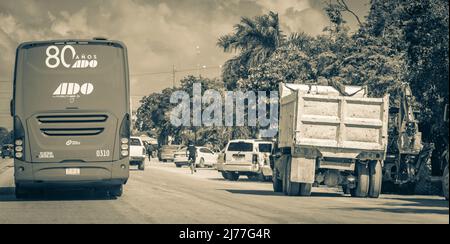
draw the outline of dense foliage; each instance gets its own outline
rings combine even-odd
[[[448,20],[449,8],[449,1],[439,0],[405,1],[401,0],[372,0],[369,14],[364,21],[350,9],[344,0],[331,2],[324,10],[329,17],[332,23],[320,36],[310,36],[304,33],[292,33],[288,36],[284,34],[280,26],[278,15],[272,12],[253,18],[242,18],[232,33],[220,37],[217,45],[227,52],[233,52],[237,55],[225,63],[222,76],[223,84],[217,87],[217,81],[200,78],[189,77],[183,80],[181,89],[189,91],[193,82],[200,82],[207,87],[214,86],[219,89],[238,90],[236,89],[267,91],[277,90],[280,82],[329,85],[338,86],[344,84],[367,86],[371,96],[391,95],[391,102],[395,105],[399,87],[405,82],[409,83],[415,95],[425,140],[443,144],[443,138],[448,137],[448,125],[442,120],[443,108],[448,102],[448,85],[449,63],[448,56],[449,26]],[[235,137],[255,136],[258,131],[253,128],[172,128],[167,116],[170,109],[169,97],[173,89],[167,89],[160,93],[151,95],[143,99],[143,103],[138,112],[138,126],[143,131],[158,128],[161,138],[170,135],[183,135],[192,130],[197,140],[219,142],[226,137]],[[345,12],[356,19],[360,26],[356,32],[350,32],[343,17]]]

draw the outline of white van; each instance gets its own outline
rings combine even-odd
[[[223,177],[227,180],[233,181],[237,181],[241,175],[245,175],[250,179],[267,180],[271,180],[272,172],[270,165],[270,158],[273,149],[274,143],[270,141],[250,139],[245,140],[233,140],[229,142],[221,156],[217,165],[218,171],[222,173]]]
[[[145,169],[146,149],[140,137],[131,137],[130,140],[130,165],[137,165],[139,170],[144,171]]]

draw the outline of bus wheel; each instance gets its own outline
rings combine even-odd
[[[123,185],[119,185],[121,186],[116,186],[112,187],[109,189],[109,193],[111,197],[121,197],[123,194]]]
[[[357,163],[356,174],[357,172],[357,177],[356,188],[351,189],[351,196],[354,197],[364,198],[368,196],[369,190],[370,179],[369,174],[369,166],[361,163]]]
[[[370,179],[369,188],[369,192],[368,194],[370,198],[379,198],[381,192],[382,186],[382,176],[383,178],[382,171],[382,165],[381,161],[374,161],[370,163],[369,167]]]
[[[27,189],[24,188],[19,186],[20,185],[16,185],[15,190],[15,195],[16,199],[25,199],[29,197],[30,195]]]

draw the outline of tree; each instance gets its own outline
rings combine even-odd
[[[138,110],[137,115],[136,127],[141,131],[145,131],[156,130],[158,135],[159,142],[166,145],[169,135],[175,139],[174,143],[179,144],[185,144],[189,141],[194,141],[200,145],[210,144],[215,145],[219,145],[224,142],[229,140],[233,134],[228,127],[197,127],[193,125],[189,126],[175,127],[170,120],[170,115],[176,104],[170,104],[170,98],[174,91],[183,91],[190,95],[190,103],[191,112],[193,109],[193,88],[194,84],[201,84],[203,95],[205,91],[212,89],[223,94],[225,90],[222,83],[215,79],[211,79],[200,77],[189,76],[181,80],[181,87],[174,89],[170,88],[164,90],[160,93],[154,93],[142,99],[142,104]]]
[[[7,144],[11,144],[13,140],[13,132],[11,131],[9,132],[6,128],[0,127],[0,145]]]
[[[234,88],[238,80],[247,78],[249,68],[253,67],[269,58],[274,51],[284,42],[285,38],[281,30],[279,20],[278,14],[269,11],[269,14],[252,18],[243,17],[240,23],[234,26],[234,33],[225,35],[219,38],[217,45],[222,48],[226,52],[237,52],[238,54],[235,58],[228,60],[225,64],[223,70],[223,78],[229,89],[230,88]]]
[[[435,156],[439,156],[448,147],[448,122],[442,121],[445,105],[449,103],[449,88],[448,84],[449,66],[449,45],[449,2],[444,0],[403,1],[399,0],[372,0],[370,13],[367,22],[367,28],[371,34],[377,37],[383,37],[388,45],[404,53],[403,57],[406,64],[405,71],[405,81],[409,83],[418,103],[419,118],[424,141],[435,143],[437,151],[433,153],[434,163],[441,161]]]

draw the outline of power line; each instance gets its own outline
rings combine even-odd
[[[184,69],[177,70],[174,66],[172,71],[158,72],[150,72],[138,73],[130,74],[130,76],[135,76],[133,77],[142,76],[158,75],[165,74],[170,74],[186,72],[204,70],[219,69],[223,67],[220,65],[216,66],[204,66],[196,68]]]

